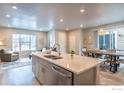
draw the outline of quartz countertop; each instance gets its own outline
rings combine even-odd
[[[56,59],[56,60],[44,57],[44,55],[57,55],[58,57],[57,53],[53,52],[51,54],[47,54],[40,52],[36,52],[31,55],[34,55],[49,62],[59,66],[72,72],[76,74],[79,74],[89,69],[98,65],[101,61],[101,60],[94,58],[82,56],[77,55],[71,56],[70,54],[62,53],[60,56],[64,58],[60,59]]]

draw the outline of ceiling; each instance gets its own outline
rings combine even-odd
[[[0,26],[6,27],[19,28],[32,30],[43,31],[48,31],[53,28],[58,29],[67,29],[68,27],[68,30],[71,29],[79,28],[81,24],[82,24],[84,28],[92,27],[100,25],[107,24],[124,20],[124,4],[102,4],[88,3],[90,4],[82,3],[70,3],[66,4],[62,3],[61,4],[55,3],[51,3],[47,4],[43,3],[21,3],[13,4],[15,3],[2,4],[1,2],[0,7]],[[81,14],[80,9],[84,9],[85,11],[83,14],[82,12]],[[17,8],[18,9],[13,9],[12,6],[16,6]],[[61,18],[65,21],[61,22],[60,23],[60,19]],[[8,14],[10,15],[7,19],[6,15]]]

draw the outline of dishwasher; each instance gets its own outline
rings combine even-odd
[[[53,65],[52,68],[52,73],[54,73],[53,76],[54,74],[53,78],[54,80],[53,84],[58,85],[72,85],[72,73],[60,67]]]
[[[60,67],[53,64],[48,63],[47,65],[41,64],[43,66],[39,66],[41,67],[41,70],[40,75],[42,75],[40,79],[39,77],[39,79],[43,85],[72,85],[72,72],[71,72]],[[44,63],[46,63],[45,61]]]

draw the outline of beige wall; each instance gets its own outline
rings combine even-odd
[[[73,29],[75,30],[68,31],[67,36],[67,45],[68,43],[67,48],[69,53],[71,51],[69,50],[73,50],[77,53],[75,54],[81,54],[81,49],[83,46],[83,33],[82,29]]]
[[[67,32],[65,31],[56,31],[56,43],[60,44],[60,51],[64,53],[68,52],[67,51]]]
[[[124,27],[121,28],[117,29],[116,28],[117,33],[116,38],[117,39],[116,42],[116,47],[117,49],[121,49],[124,50]]]
[[[34,31],[36,32],[27,30],[16,29],[4,28],[3,28],[1,26],[0,31],[0,41],[3,41],[5,43],[3,44],[7,46],[2,47],[5,48],[7,50],[12,50],[12,34],[31,34],[36,35],[36,46],[37,50],[39,50],[43,48],[44,47],[46,47],[47,43],[47,33],[45,32],[40,32],[36,31],[38,32]]]
[[[48,32],[47,33],[47,41],[48,39],[47,43],[47,47],[53,47],[53,46],[56,42],[56,33],[55,29],[53,29]]]
[[[71,49],[72,51],[73,49],[76,53],[77,54],[81,54],[81,47],[83,47],[83,33],[82,29],[75,29],[70,31],[58,30],[52,30],[49,32],[48,33],[48,41],[50,41],[51,41],[52,44],[50,44],[50,42],[49,42],[48,42],[49,47],[50,45],[54,44],[52,43],[59,43],[60,44],[60,48],[61,52],[64,52],[67,53],[65,52],[69,53]]]
[[[60,51],[66,53],[67,51],[67,32],[63,30],[59,30],[53,29],[52,30],[48,32],[48,46],[53,47],[54,44],[56,43],[60,44]]]
[[[97,42],[98,42],[97,35],[97,31],[93,29],[88,30],[90,29],[86,30],[84,30],[84,36],[83,34],[84,37],[83,38],[84,42],[83,40],[84,47],[89,48],[87,49],[93,48],[97,48],[98,47]]]
[[[99,28],[101,28],[107,31],[117,31],[117,34],[122,33],[123,33],[124,30],[121,28],[124,28],[124,22],[122,21],[123,22],[111,23],[113,24],[108,24],[101,26],[94,27],[92,28],[84,29],[84,42],[83,42],[85,46],[85,47],[90,48],[98,48],[98,44],[97,46],[98,42],[97,44],[98,40],[97,33],[95,33],[101,29]],[[120,49],[121,47],[121,50],[124,46],[123,45],[124,43],[122,39],[124,39],[122,37],[118,37],[120,35],[117,35],[117,40],[117,41],[121,41],[116,43],[118,44],[116,46],[118,47],[115,47]]]

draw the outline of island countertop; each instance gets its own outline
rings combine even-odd
[[[44,57],[45,55],[49,55],[50,54],[45,54],[41,52],[35,52],[31,54],[34,55],[49,62],[61,67],[72,72],[76,74],[79,74],[85,71],[98,65],[98,64],[102,61],[95,58],[88,57],[76,55],[72,56],[70,54],[62,53],[60,56],[63,58],[61,59],[56,59],[56,60]],[[57,55],[57,53],[53,52],[52,51],[51,55]]]

